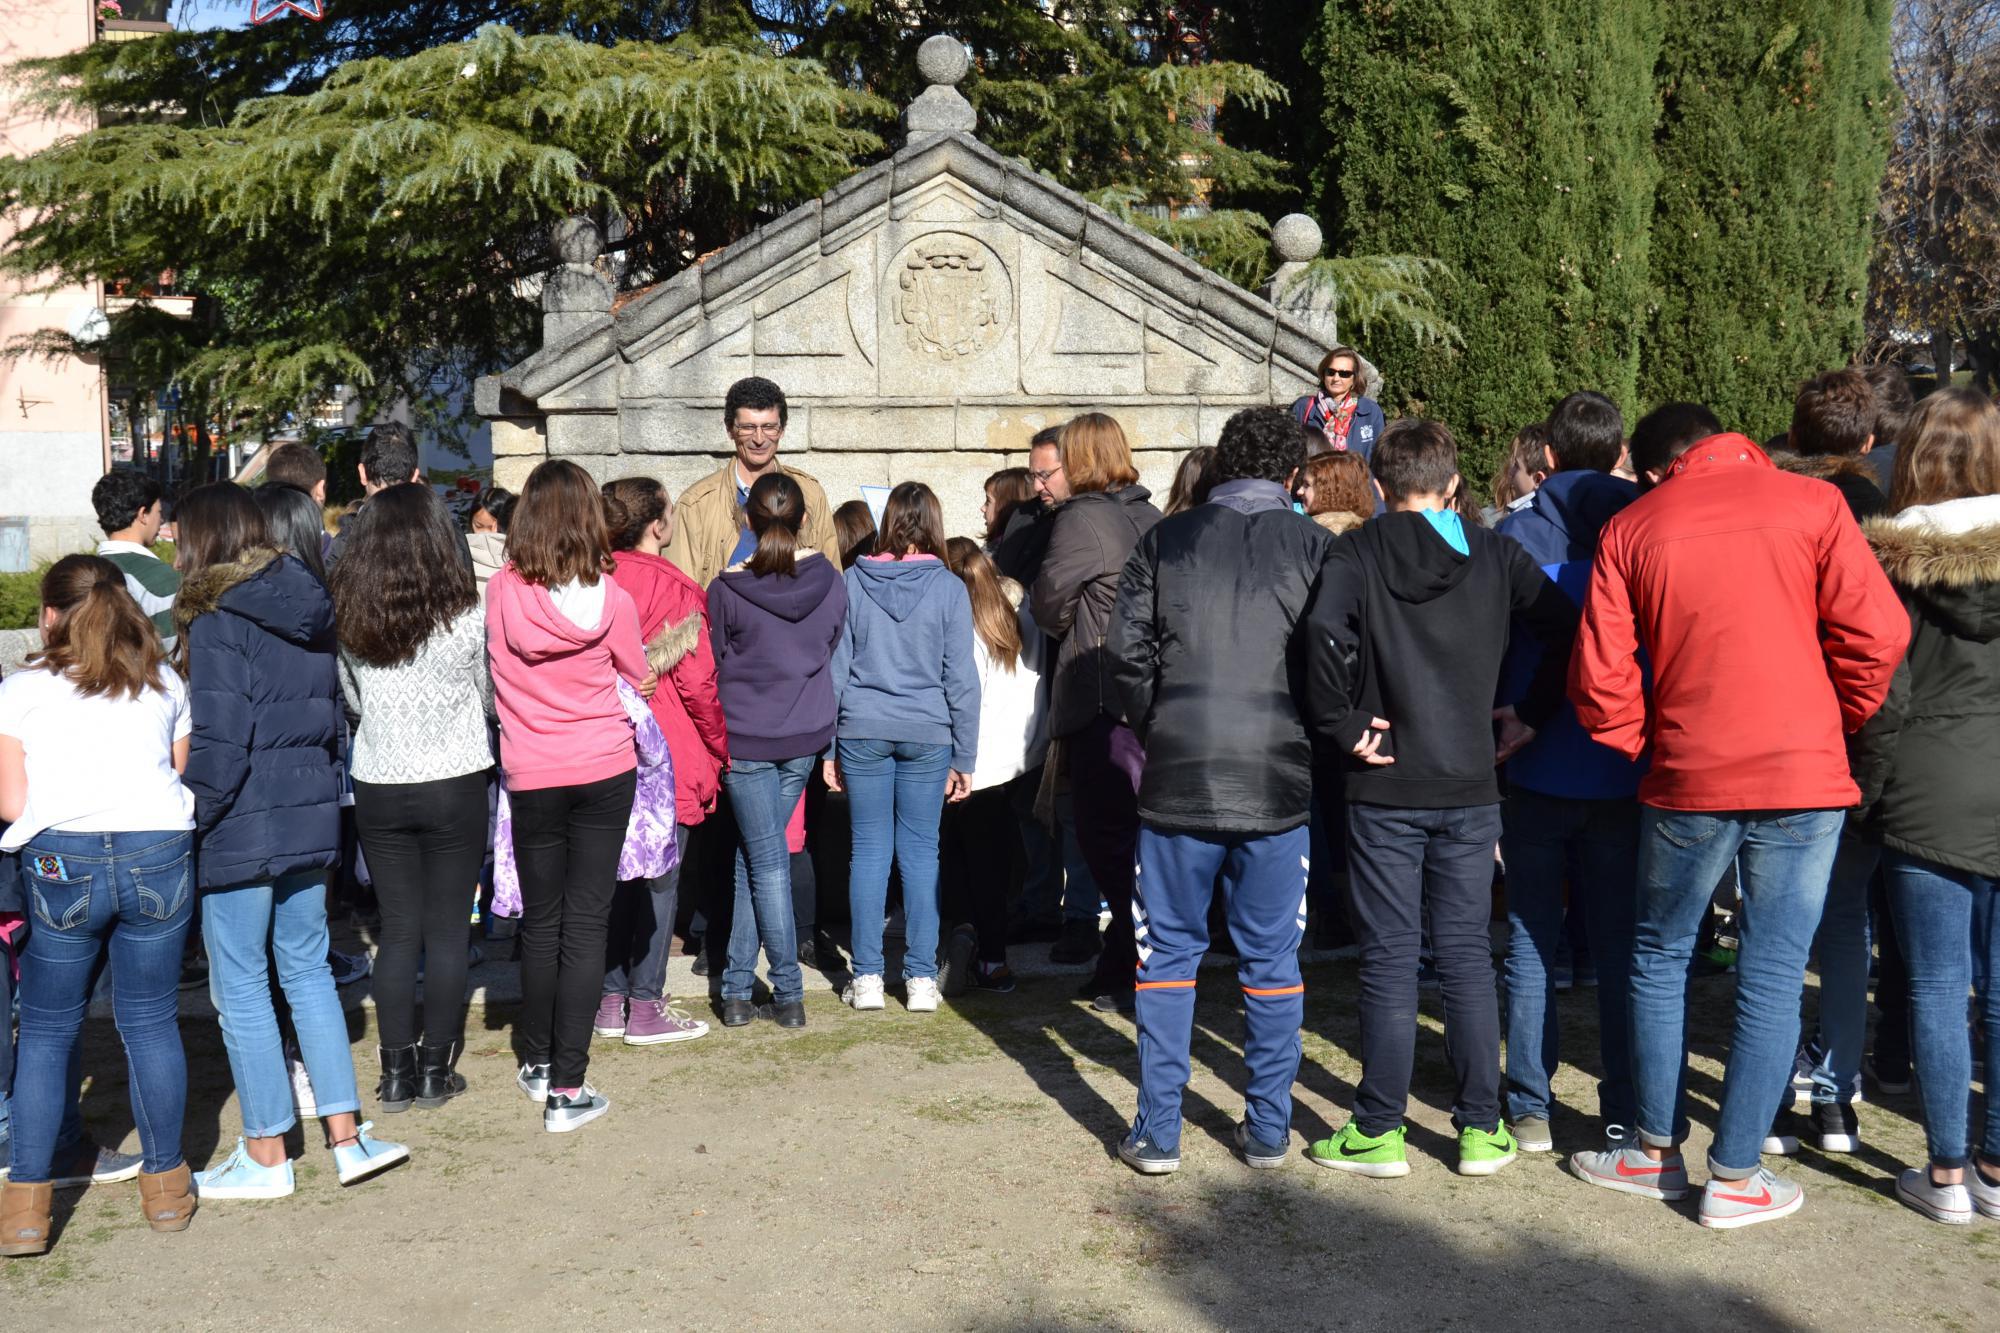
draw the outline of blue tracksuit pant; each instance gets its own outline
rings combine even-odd
[[[1206,918],[1219,873],[1230,933],[1237,950],[1246,1010],[1247,1119],[1257,1140],[1280,1145],[1289,1141],[1293,1086],[1300,1062],[1303,988],[1296,954],[1305,925],[1309,832],[1305,824],[1279,834],[1191,834],[1142,827],[1133,913],[1140,962],[1136,993],[1140,1086],[1134,1134],[1169,1149],[1179,1147],[1182,1095],[1189,1076],[1196,970],[1209,944]]]

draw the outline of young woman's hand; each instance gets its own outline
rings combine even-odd
[[[836,759],[830,757],[823,761],[823,777],[826,785],[831,792],[840,792],[844,790],[840,777],[839,767]]]
[[[650,699],[656,691],[659,680],[658,672],[649,669],[647,675],[642,679],[637,688],[643,698]]]
[[[946,787],[946,803],[957,803],[966,799],[971,793],[970,776],[955,769],[949,771]]]

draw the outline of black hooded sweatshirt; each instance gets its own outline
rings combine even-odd
[[[1492,708],[1512,617],[1543,646],[1539,666],[1516,711],[1528,726],[1542,727],[1560,706],[1578,618],[1577,609],[1517,542],[1467,524],[1468,555],[1460,555],[1420,512],[1396,512],[1378,516],[1333,546],[1310,617],[1314,630],[1309,658],[1308,715],[1315,732],[1344,757],[1348,800],[1393,807],[1438,809],[1490,804],[1499,801]],[[1396,758],[1389,766],[1368,765],[1351,755],[1374,716],[1391,723],[1380,752]]]

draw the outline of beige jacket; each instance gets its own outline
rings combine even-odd
[[[672,538],[662,554],[705,589],[728,565],[741,533],[737,500],[735,460],[732,456],[718,471],[687,487],[676,500]],[[821,485],[809,475],[780,461],[777,467],[797,483],[805,496],[806,513],[800,536],[804,547],[818,550],[839,568],[839,553],[836,529],[831,520],[831,510]]]

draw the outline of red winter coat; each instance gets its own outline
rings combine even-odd
[[[1716,811],[1846,808],[1859,801],[1843,741],[1881,707],[1910,635],[1909,619],[1835,487],[1779,470],[1750,439],[1727,433],[1699,441],[1677,460],[1661,483],[1605,525],[1571,663],[1569,689],[1580,723],[1600,742],[1636,760],[1650,746],[1652,764],[1638,791],[1641,802],[1668,809]],[[1648,699],[1636,655],[1641,646],[1649,653],[1654,685]]]
[[[661,679],[650,704],[668,743],[676,779],[677,820],[684,825],[700,824],[716,795],[728,755],[724,718],[716,687],[716,668],[705,620],[706,596],[695,582],[664,558],[627,550],[614,555],[613,579],[635,602],[649,664]]]

